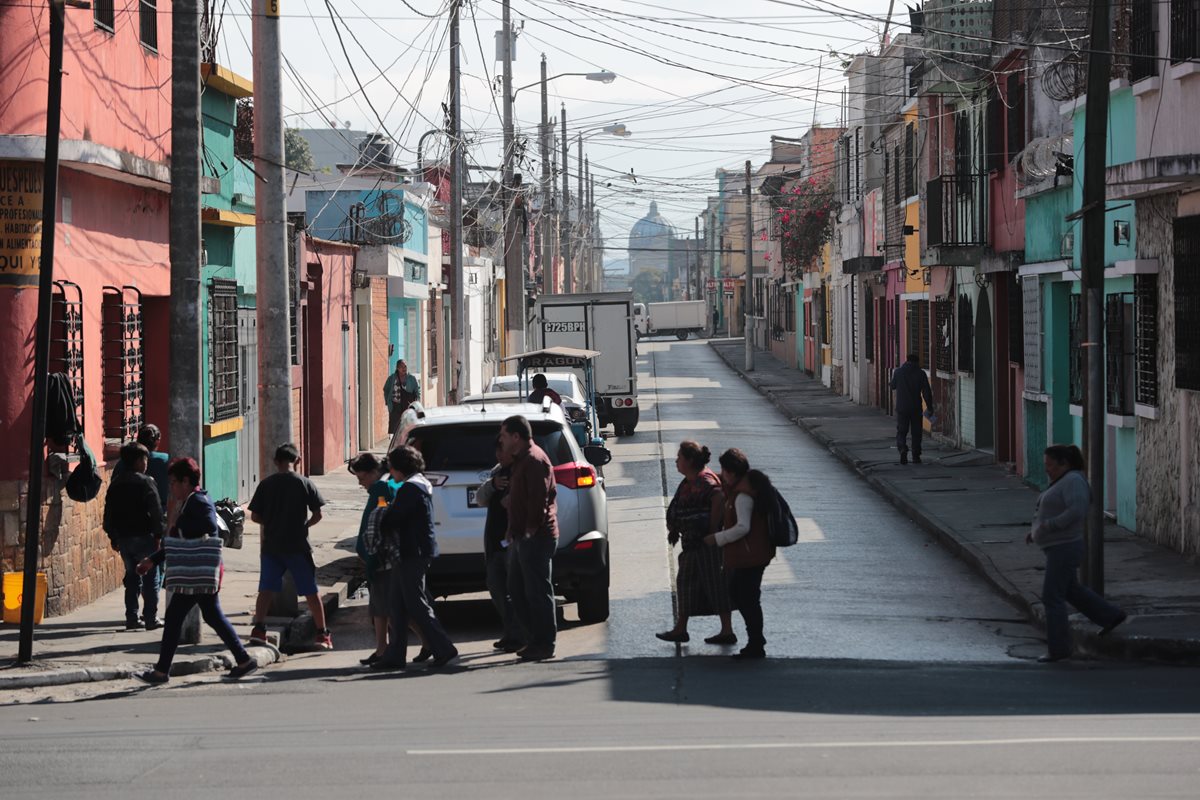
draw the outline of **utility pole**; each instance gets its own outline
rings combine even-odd
[[[540,253],[539,258],[544,292],[551,293],[553,286],[553,266],[551,250],[551,204],[552,176],[550,164],[550,126],[548,116],[548,90],[547,68],[546,55],[542,53],[540,69],[541,121],[539,132],[539,141],[542,170],[541,181],[542,207],[538,222]]]
[[[1085,136],[1082,203],[1082,264],[1083,320],[1086,327],[1086,340],[1083,344],[1087,379],[1085,391],[1084,427],[1085,454],[1091,494],[1086,526],[1087,547],[1084,568],[1084,583],[1099,594],[1104,592],[1104,500],[1105,478],[1104,440],[1106,420],[1103,339],[1104,321],[1103,291],[1104,273],[1107,129],[1111,65],[1109,0],[1092,0],[1085,120]]]
[[[562,209],[561,230],[562,252],[564,279],[564,293],[570,293],[574,292],[571,255],[571,231],[568,158],[567,117],[564,104],[560,111],[561,120],[561,152],[563,176],[562,181]]]
[[[519,223],[517,195],[514,189],[514,173],[513,164],[515,143],[514,139],[512,71],[513,67],[513,31],[511,21],[510,0],[503,0],[501,45],[503,61],[503,168],[502,177],[505,220],[504,226],[505,306],[506,334],[504,356],[510,356],[525,352],[525,266],[522,262],[522,227]]]
[[[451,232],[451,268],[453,284],[453,304],[451,334],[451,356],[455,366],[453,385],[456,401],[465,396],[469,377],[469,343],[464,339],[467,328],[463,260],[462,178],[461,81],[460,54],[460,20],[462,0],[451,0],[450,11],[450,141],[451,201],[450,218]]]
[[[583,246],[585,231],[584,198],[584,164],[582,132],[577,135],[577,184],[576,203],[578,210],[576,217],[577,221],[577,230],[576,235],[573,239],[573,244],[577,249],[577,268],[581,276],[580,284],[585,284],[587,279],[586,267],[584,259]]]
[[[41,236],[33,380],[33,403],[31,427],[22,592],[24,598],[36,598],[36,579],[40,557],[41,519],[44,474],[50,337],[52,306],[54,254],[57,193],[65,21],[65,5],[63,0],[52,0],[48,4],[50,37],[45,148],[43,170]],[[35,602],[21,602],[18,662],[24,664],[32,660]]]
[[[751,371],[755,370],[753,344],[753,303],[752,222],[751,167],[751,163],[748,159],[745,163],[745,193],[746,197],[745,206],[745,273],[743,297],[744,315],[745,371]]]
[[[598,253],[599,239],[598,220],[594,200],[594,177],[590,172],[590,161],[588,165],[587,190],[587,198],[589,241],[589,253],[588,257],[590,290],[594,292],[602,291],[602,279],[597,265],[602,262],[602,253]]]
[[[290,307],[286,212],[284,186],[284,154],[279,3],[274,0],[255,0],[252,20],[253,74],[255,92],[254,135],[255,170],[259,178],[255,196],[256,223],[257,329],[258,333],[259,451],[261,475],[271,474],[275,449],[294,437],[291,398],[290,315],[296,311]]]
[[[705,300],[703,275],[701,273],[701,255],[702,245],[700,237],[700,218],[698,214],[694,220],[694,238],[696,246],[695,273],[696,277],[695,292],[694,299],[699,300]]]

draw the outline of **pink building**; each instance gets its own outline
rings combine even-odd
[[[166,391],[162,378],[167,368],[168,220],[170,120],[170,0],[156,4],[93,4],[93,9],[66,9],[63,100],[54,274],[56,281],[52,334],[51,372],[66,372],[76,389],[79,414],[88,444],[100,460],[105,478],[119,444],[145,422],[154,421],[169,435]],[[0,228],[0,315],[6,322],[0,335],[0,435],[19,455],[0,462],[0,570],[21,569],[28,478],[25,451],[30,429],[37,271],[29,259],[40,247],[39,230],[26,231],[23,243]],[[46,124],[49,18],[45,3],[0,6],[0,26],[6,43],[0,51],[0,207],[10,203],[40,210]],[[95,599],[119,585],[122,568],[99,524],[104,500],[80,504],[66,499],[60,483],[51,479],[37,505],[45,517],[42,565],[49,578],[48,613],[61,613]]]

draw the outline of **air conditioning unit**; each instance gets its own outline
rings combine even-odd
[[[254,201],[250,200],[248,202],[244,193],[239,192],[233,194],[231,199],[233,205],[252,205]]]

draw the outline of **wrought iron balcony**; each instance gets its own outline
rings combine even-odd
[[[978,174],[946,175],[927,182],[927,246],[932,247],[978,247],[984,245],[986,239],[984,195],[985,176]]]

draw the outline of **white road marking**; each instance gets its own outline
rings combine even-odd
[[[730,744],[726,743],[653,745],[564,746],[505,748],[411,749],[406,754],[416,756],[510,755],[617,753],[704,751],[793,750],[944,747],[959,747],[1041,745],[1200,743],[1200,736],[1116,736],[1112,737],[1047,737],[947,740],[875,741],[776,742]]]

